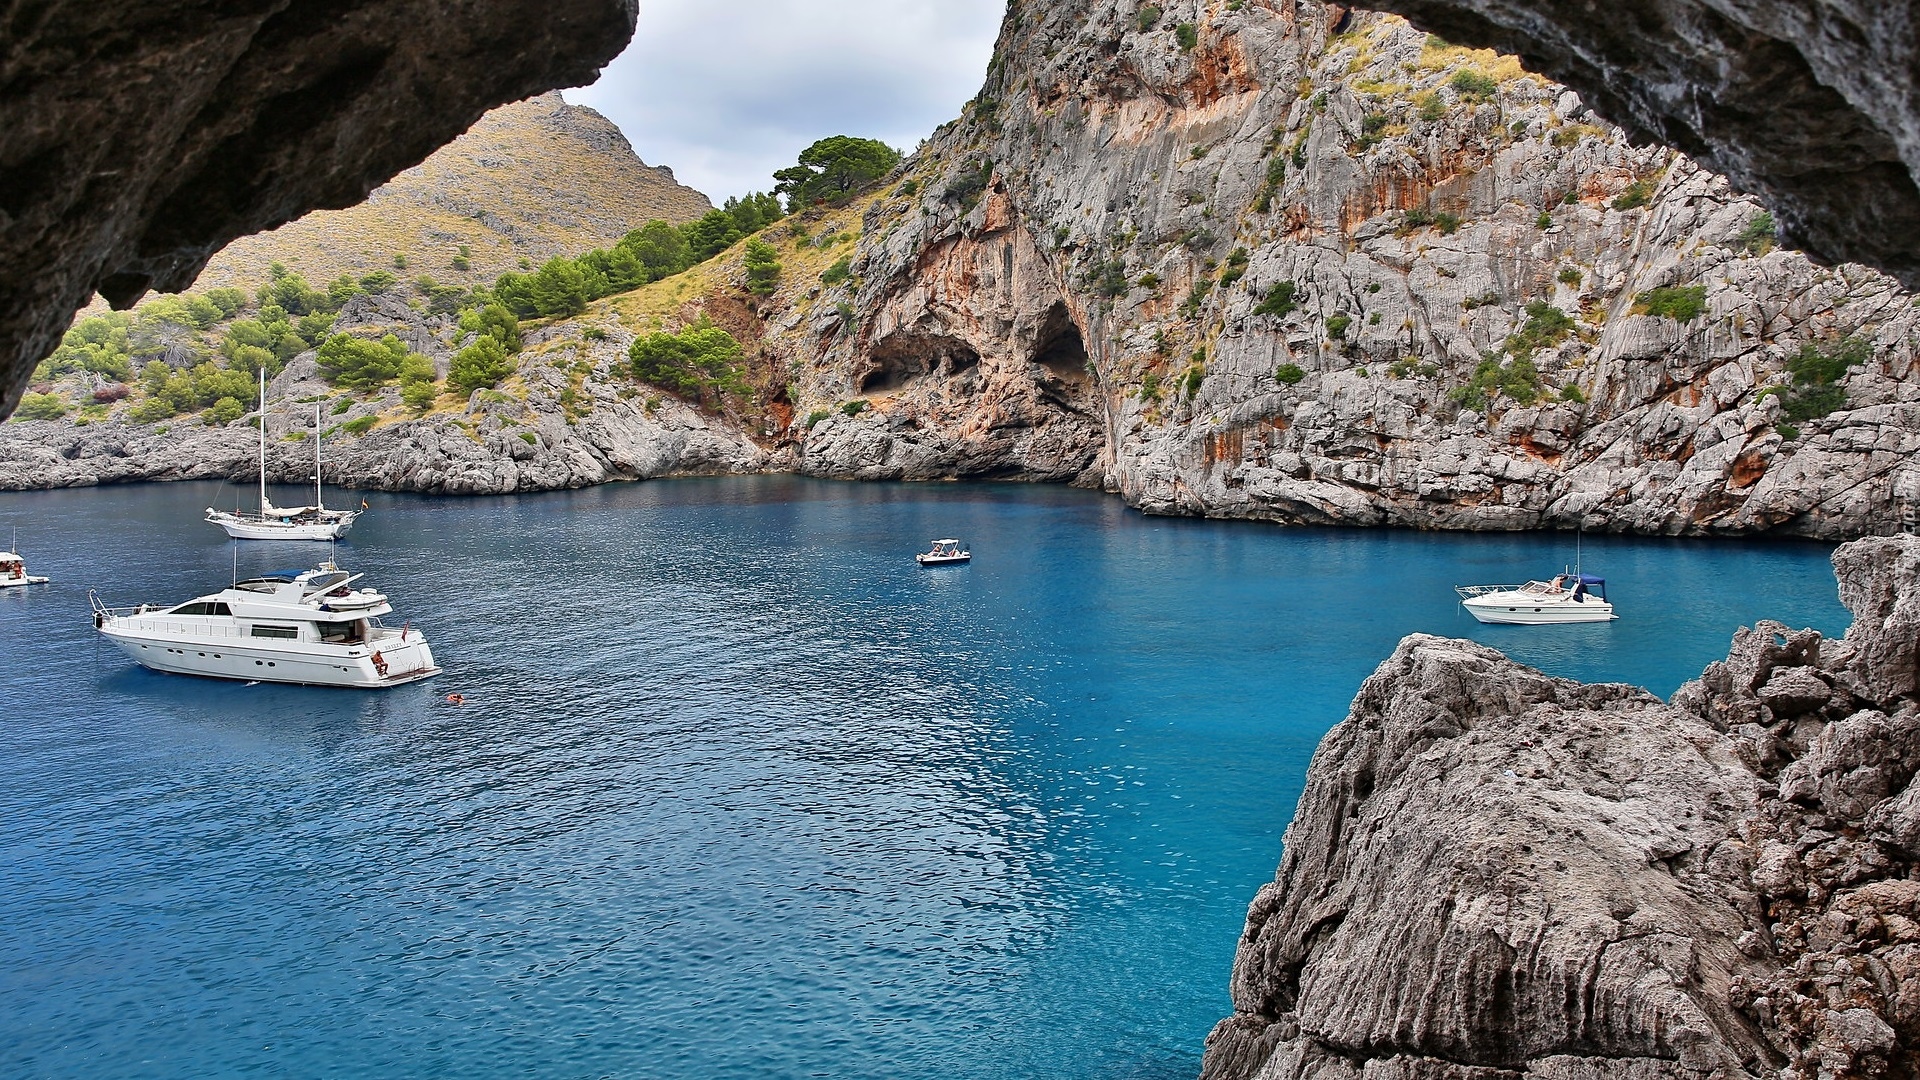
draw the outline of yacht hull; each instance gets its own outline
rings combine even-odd
[[[21,587],[47,583],[50,579],[43,576],[27,576],[25,577],[0,577],[0,588]]]
[[[351,530],[353,523],[351,517],[335,522],[293,523],[261,522],[248,521],[222,515],[209,516],[208,520],[220,526],[230,538],[256,540],[302,540],[323,541],[342,538]]]
[[[140,665],[159,672],[239,680],[364,689],[388,688],[426,679],[441,673],[425,640],[415,633],[408,642],[381,641],[375,646],[341,647],[328,650],[278,648],[248,639],[195,639],[118,627],[110,623],[99,627],[100,632]],[[384,675],[373,659],[377,654],[385,668]]]
[[[1610,603],[1593,599],[1582,602],[1558,601],[1541,602],[1530,598],[1513,598],[1497,595],[1478,597],[1464,601],[1462,606],[1481,623],[1519,625],[1551,625],[1607,622],[1617,618]]]

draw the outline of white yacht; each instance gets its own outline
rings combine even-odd
[[[916,561],[923,566],[945,565],[970,562],[970,551],[960,549],[960,541],[953,539],[940,539],[931,541],[932,551],[916,554]]]
[[[260,374],[259,512],[253,513],[206,508],[206,520],[222,527],[229,536],[237,539],[332,540],[347,535],[360,511],[326,509],[322,500],[320,408],[316,403],[314,437],[315,459],[315,502],[311,507],[277,508],[270,504],[266,488],[266,426],[264,420],[266,409],[264,368]]]
[[[379,617],[393,613],[384,593],[352,587],[360,577],[325,562],[313,570],[270,575],[240,581],[220,591],[178,605],[109,608],[93,597],[95,627],[139,664],[158,671],[233,679],[373,689],[402,685],[440,674],[424,635],[406,624],[397,630],[383,625]]]
[[[1606,597],[1604,578],[1576,572],[1556,576],[1550,581],[1530,581],[1522,585],[1455,586],[1464,607],[1481,623],[1531,625],[1601,622],[1617,619],[1613,607]]]
[[[35,576],[27,574],[24,562],[21,556],[13,552],[0,551],[0,588],[20,587],[47,583],[50,579],[44,576]]]

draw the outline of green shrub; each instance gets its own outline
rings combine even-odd
[[[1611,203],[1613,209],[1623,211],[1644,207],[1650,204],[1657,185],[1653,179],[1647,178],[1634,181],[1618,196]]]
[[[1800,429],[1795,425],[1783,422],[1775,425],[1775,429],[1785,441],[1796,441],[1800,436]]]
[[[1456,215],[1423,207],[1418,207],[1404,212],[1401,222],[1396,228],[1396,235],[1404,236],[1419,228],[1431,226],[1447,236],[1456,232],[1462,223],[1462,219]]]
[[[1246,248],[1240,247],[1233,250],[1228,259],[1226,269],[1222,272],[1219,281],[1221,287],[1226,287],[1235,283],[1245,275],[1249,260],[1249,254]]]
[[[1182,51],[1190,51],[1197,47],[1199,40],[1197,26],[1192,23],[1181,23],[1176,26],[1175,33],[1178,44]]]
[[[1326,336],[1332,340],[1341,340],[1345,338],[1346,332],[1353,321],[1351,316],[1344,313],[1337,313],[1328,317],[1325,324]]]
[[[839,284],[847,280],[851,275],[850,267],[851,255],[845,255],[840,258],[820,274],[820,280],[825,284],[830,286]]]
[[[754,295],[761,297],[771,296],[775,289],[782,269],[775,247],[758,240],[750,240],[745,250],[744,261],[748,291]]]
[[[1824,350],[1812,342],[1804,345],[1785,365],[1792,378],[1792,387],[1773,387],[1761,392],[1762,398],[1769,393],[1779,394],[1787,419],[1795,421],[1819,419],[1847,406],[1846,389],[1839,384],[1849,369],[1866,361],[1871,355],[1871,345],[1859,337],[1850,337]]]
[[[1156,5],[1149,4],[1142,7],[1136,14],[1135,23],[1137,29],[1142,32],[1150,31],[1157,25],[1163,14],[1162,8]]]
[[[1291,363],[1286,363],[1278,366],[1274,376],[1279,383],[1290,386],[1300,383],[1306,376],[1305,370],[1297,364]]]
[[[1471,68],[1464,68],[1456,72],[1449,81],[1449,85],[1464,98],[1484,101],[1498,93],[1498,82],[1489,75]]]
[[[378,343],[343,333],[329,338],[318,350],[320,374],[335,385],[351,389],[374,389],[396,378],[408,350],[395,336],[389,334]]]
[[[1636,313],[1668,318],[1681,322],[1687,322],[1699,317],[1705,310],[1706,286],[1658,287],[1637,295],[1631,310]]]
[[[337,430],[344,431],[355,436],[363,436],[379,422],[379,417],[375,415],[368,415],[347,422],[339,426]]]
[[[831,411],[827,409],[815,409],[808,414],[804,422],[805,429],[809,431],[831,415]]]
[[[56,420],[66,415],[68,408],[67,404],[59,395],[51,393],[34,393],[30,392],[23,395],[14,413],[14,418],[22,420]]]
[[[494,387],[515,370],[515,362],[498,339],[490,335],[481,335],[455,355],[450,363],[447,382],[450,387],[463,393]]]
[[[1577,404],[1585,404],[1588,399],[1582,390],[1575,384],[1570,383],[1561,388],[1560,399],[1565,402]]]
[[[1538,216],[1535,223],[1536,228],[1543,230],[1551,228],[1553,224],[1552,216],[1547,211],[1542,211]]]
[[[655,333],[635,340],[629,351],[635,378],[697,399],[709,392],[745,394],[750,391],[743,374],[744,348],[729,332],[714,325],[703,316],[699,322],[677,333]]]
[[[1527,304],[1528,319],[1521,329],[1507,339],[1504,350],[1517,358],[1530,358],[1536,350],[1557,345],[1571,333],[1575,324],[1570,315],[1543,301],[1535,301]]]
[[[1206,374],[1204,363],[1194,362],[1177,381],[1176,386],[1186,399],[1190,401],[1195,397],[1203,382]],[[1203,351],[1195,355],[1204,355]]]
[[[539,441],[538,436],[532,432],[523,432],[519,433],[519,437],[525,442],[530,445],[538,445]]]
[[[402,401],[406,406],[422,413],[431,409],[440,394],[439,384],[431,380],[403,382]]]
[[[1772,249],[1777,239],[1775,218],[1768,212],[1762,211],[1753,218],[1736,237],[1735,245],[1751,254],[1763,254]]]
[[[1576,287],[1582,284],[1583,278],[1583,272],[1576,267],[1568,266],[1561,269],[1557,275],[1557,279],[1560,283]]]
[[[239,419],[248,412],[246,406],[235,397],[227,396],[218,399],[206,412],[204,421],[207,426],[223,426]]]
[[[871,409],[871,403],[865,399],[854,399],[839,406],[842,414],[849,417],[855,417]]]
[[[1298,291],[1294,281],[1283,281],[1277,283],[1268,290],[1261,302],[1254,310],[1253,314],[1275,317],[1283,317],[1298,308]]]
[[[1448,400],[1478,412],[1485,412],[1495,395],[1503,395],[1523,406],[1531,404],[1541,396],[1543,380],[1529,358],[1519,357],[1502,364],[1494,355],[1485,355],[1467,384],[1450,391]]]
[[[1420,95],[1417,100],[1419,118],[1424,121],[1433,122],[1443,119],[1448,114],[1448,107],[1444,99],[1437,93],[1429,91]]]
[[[149,424],[170,418],[178,413],[171,402],[163,397],[150,397],[131,406],[126,414],[127,418],[134,423]]]

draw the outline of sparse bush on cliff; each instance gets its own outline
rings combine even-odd
[[[744,347],[729,333],[703,317],[697,323],[677,333],[658,332],[636,339],[629,351],[635,378],[701,401],[708,392],[744,394],[751,392],[743,375]]]
[[[992,160],[984,160],[975,167],[964,168],[947,182],[942,199],[960,203],[964,212],[970,212],[977,205],[991,183],[993,172]]]
[[[1440,94],[1430,91],[1422,94],[1417,98],[1418,110],[1418,115],[1421,120],[1428,122],[1435,122],[1445,118],[1449,110],[1447,104]]]
[[[1464,98],[1480,101],[1488,100],[1498,93],[1498,82],[1491,76],[1471,68],[1461,68],[1451,77],[1448,85]]]
[[[1610,203],[1613,209],[1623,211],[1644,207],[1650,204],[1657,185],[1652,178],[1643,178],[1632,183]]]
[[[29,392],[23,395],[14,413],[14,418],[20,420],[56,420],[66,415],[68,407],[65,401],[58,394]]]
[[[1176,39],[1182,51],[1190,51],[1198,46],[1199,38],[1197,26],[1193,23],[1179,23],[1175,29]]]
[[[378,423],[380,418],[376,415],[367,415],[347,422],[339,426],[336,430],[345,432],[356,437],[364,435]]]
[[[1353,320],[1351,316],[1344,313],[1337,313],[1326,318],[1325,327],[1327,337],[1331,340],[1343,340]]]
[[[1871,358],[1871,344],[1856,336],[1851,336],[1827,348],[1809,342],[1785,363],[1792,380],[1791,386],[1777,385],[1760,390],[1758,400],[1774,394],[1780,398],[1786,418],[1795,421],[1818,419],[1847,407],[1846,389],[1839,384],[1851,368]]]
[[[1526,310],[1528,318],[1521,328],[1508,338],[1503,350],[1517,358],[1526,359],[1539,349],[1558,345],[1571,333],[1575,325],[1572,317],[1565,312],[1543,301],[1535,301],[1528,304]]]
[[[331,337],[320,347],[317,356],[322,377],[337,386],[349,389],[368,390],[384,385],[397,377],[409,350],[396,336],[387,335],[379,343],[343,333]]]
[[[1462,219],[1454,214],[1425,207],[1417,207],[1404,212],[1401,220],[1395,231],[1396,236],[1405,236],[1418,229],[1431,226],[1446,236],[1456,232],[1462,223]]]
[[[850,417],[855,417],[871,409],[871,403],[865,399],[854,399],[843,404],[840,409],[843,415]]]
[[[770,296],[775,290],[782,269],[775,247],[757,240],[749,241],[743,257],[748,291],[756,296],[763,297]]]
[[[1636,296],[1631,310],[1635,313],[1669,318],[1681,322],[1687,322],[1699,317],[1706,309],[1706,288],[1702,286],[1683,286],[1679,287],[1662,287],[1640,293]]]
[[[1297,309],[1297,285],[1292,281],[1283,281],[1277,283],[1268,290],[1260,304],[1254,308],[1253,314],[1280,318]]]
[[[1237,247],[1229,255],[1226,266],[1219,279],[1220,286],[1224,288],[1232,285],[1245,276],[1249,261],[1249,251],[1244,247]]]
[[[205,414],[204,423],[208,426],[223,426],[239,419],[248,412],[246,406],[237,398],[230,396],[218,398]]]
[[[1468,383],[1449,392],[1449,400],[1465,408],[1484,413],[1496,395],[1503,395],[1523,406],[1533,404],[1542,394],[1542,377],[1529,358],[1517,357],[1503,364],[1494,354],[1485,354]]]
[[[1760,255],[1772,250],[1776,242],[1777,236],[1775,219],[1771,213],[1762,210],[1741,231],[1736,238],[1734,245],[1751,254]]]
[[[1142,7],[1136,14],[1135,23],[1136,28],[1142,32],[1150,31],[1158,24],[1163,14],[1162,8],[1156,5],[1149,4]]]
[[[474,390],[494,387],[514,371],[516,364],[499,340],[491,335],[480,335],[472,343],[455,354],[449,366],[447,382],[452,389],[469,394]]]
[[[1583,279],[1583,273],[1578,267],[1568,266],[1562,268],[1556,276],[1560,283],[1576,287],[1581,286]]]
[[[815,409],[808,414],[804,422],[804,429],[810,431],[821,422],[828,418],[831,414],[830,410],[824,409]]]
[[[1289,386],[1295,385],[1304,380],[1306,373],[1304,369],[1295,363],[1284,363],[1277,367],[1274,377],[1279,383]]]
[[[820,278],[823,284],[831,286],[839,284],[849,279],[851,275],[850,267],[851,261],[851,255],[843,255],[825,270],[821,273]]]

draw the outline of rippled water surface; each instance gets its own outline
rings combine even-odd
[[[1311,750],[1376,663],[1412,630],[1474,637],[1563,676],[1639,682],[1665,694],[1723,652],[1734,628],[1759,616],[1842,631],[1825,547],[1587,538],[1585,568],[1606,574],[1625,619],[1603,627],[1481,628],[1458,610],[1450,585],[1549,574],[1573,557],[1570,537],[1319,531],[1139,517],[1111,498],[1051,487],[858,485],[752,478],[660,482],[533,497],[460,500],[382,496],[338,553],[428,633],[447,675],[383,694],[245,685],[147,673],[95,638],[86,614],[89,585],[113,603],[177,601],[225,583],[235,551],[197,512],[235,489],[190,484],[0,496],[0,528],[16,525],[31,567],[58,584],[0,595],[0,1076],[1191,1078],[1209,1025],[1228,1012],[1228,967],[1249,898],[1272,873]],[[972,566],[922,572],[909,557],[928,537],[952,535],[973,545]],[[255,543],[239,550],[243,573],[292,566],[322,547]]]

